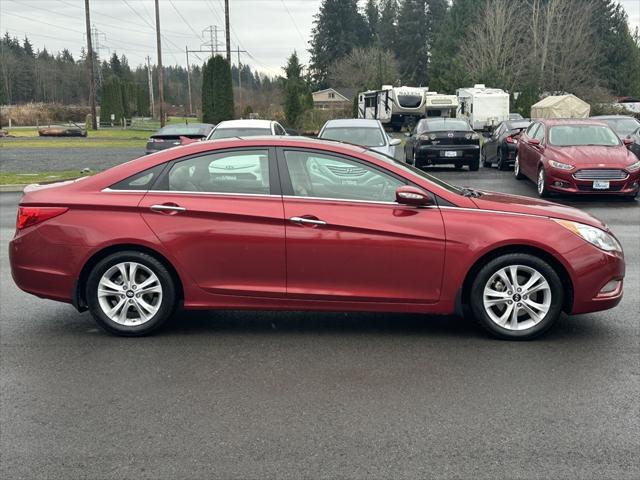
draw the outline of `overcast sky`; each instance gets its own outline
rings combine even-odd
[[[314,17],[322,0],[230,0],[231,38],[232,47],[247,50],[249,54],[241,54],[241,61],[270,74],[280,74],[286,58],[295,48],[304,63],[308,62],[308,41]],[[76,58],[85,40],[84,0],[0,0],[0,30],[23,39],[26,34],[38,49],[45,47],[52,52],[68,48]],[[125,53],[132,66],[145,62],[148,54],[155,63],[154,0],[91,0],[91,21],[101,33],[99,37],[100,55],[103,59],[113,52]],[[161,26],[163,33],[163,64],[186,64],[185,46],[192,50],[208,49],[209,33],[201,33],[212,24],[220,28],[218,36],[220,47],[224,51],[224,0],[160,0]],[[628,14],[632,29],[640,24],[640,0],[620,0]],[[201,63],[206,57],[206,52],[189,55],[192,62]]]

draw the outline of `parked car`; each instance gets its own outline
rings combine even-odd
[[[281,136],[287,135],[286,131],[278,122],[270,120],[252,119],[243,119],[241,120],[233,120],[220,122],[211,132],[208,139],[213,140],[238,137],[244,137],[268,135]]]
[[[406,162],[421,168],[429,165],[452,164],[459,170],[466,164],[472,172],[479,169],[480,136],[472,130],[470,126],[465,120],[439,117],[441,118],[429,118],[420,120],[411,133],[407,133],[407,138],[404,149]]]
[[[513,121],[518,120],[522,120],[524,119],[521,114],[517,113],[509,113],[508,118],[508,120]]]
[[[28,188],[19,205],[15,235],[8,247],[13,280],[21,289],[34,295],[73,304],[80,311],[88,309],[99,325],[113,334],[134,336],[149,333],[170,318],[178,305],[186,309],[260,309],[405,312],[428,314],[452,314],[467,305],[482,325],[495,336],[514,339],[531,338],[549,329],[563,311],[574,315],[616,307],[623,295],[624,257],[620,244],[607,226],[581,210],[539,200],[454,186],[405,163],[357,146],[298,137],[258,137],[194,143],[128,162],[84,179]],[[226,166],[253,162],[255,177],[225,175]],[[320,163],[335,173],[329,177],[317,168]],[[353,178],[344,183],[343,171]]]
[[[149,138],[145,148],[145,153],[148,154],[163,150],[195,141],[200,141],[206,138],[214,127],[214,124],[202,123],[191,123],[187,124],[170,124],[160,129]]]
[[[528,178],[537,183],[537,192],[542,198],[553,192],[575,194],[617,194],[633,200],[637,195],[640,183],[640,160],[631,153],[625,145],[629,140],[621,141],[612,129],[604,123],[591,120],[568,119],[564,120],[545,120],[535,121],[520,137],[514,171],[517,179]]]
[[[516,156],[516,149],[519,137],[522,131],[526,129],[532,122],[528,119],[521,119],[523,120],[501,122],[488,139],[483,144],[481,148],[481,155],[484,167],[491,167],[495,161],[499,170],[505,170],[509,167],[513,166]]]
[[[629,138],[632,142],[629,146],[629,148],[640,160],[640,121],[634,117],[630,116],[614,115],[609,116],[600,116],[592,117],[592,119],[604,122],[612,128],[621,139]]]
[[[395,157],[395,147],[401,143],[401,139],[392,139],[388,136],[379,120],[369,119],[335,119],[326,122],[319,133],[318,138],[322,139],[346,142],[367,147],[391,157]]]

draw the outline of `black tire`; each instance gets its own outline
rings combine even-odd
[[[502,150],[501,148],[498,148],[497,165],[498,170],[503,171],[507,170],[507,166],[504,161],[503,157]]]
[[[514,175],[517,180],[521,180],[525,179],[525,175],[521,174],[519,163],[519,159],[518,155],[516,155],[516,159],[514,165]]]
[[[122,251],[110,255],[96,264],[89,274],[86,284],[85,296],[89,310],[98,325],[108,332],[120,336],[142,336],[148,334],[157,329],[171,317],[175,310],[177,304],[176,287],[175,282],[170,272],[161,262],[151,255],[136,251]],[[147,268],[156,276],[159,281],[162,291],[157,310],[149,319],[137,325],[123,325],[113,320],[103,311],[98,298],[98,286],[102,277],[109,269],[123,262],[134,262]],[[131,305],[125,308],[132,309]]]
[[[454,167],[456,170],[460,170],[462,169],[464,165],[460,163],[456,163],[455,165],[454,163]]]
[[[538,168],[538,173],[536,181],[536,188],[538,195],[542,198],[546,198],[550,195],[546,185],[546,174],[543,166]]]
[[[468,165],[470,171],[477,171],[479,170],[480,162],[479,158],[477,156],[476,158],[470,161]]]
[[[532,339],[546,332],[557,320],[561,315],[564,303],[564,288],[561,280],[554,268],[545,261],[533,255],[521,253],[513,253],[500,256],[490,261],[479,270],[472,284],[469,298],[471,309],[475,318],[485,330],[497,338],[513,340],[527,340]],[[536,324],[526,329],[520,330],[512,330],[499,325],[491,319],[484,306],[483,297],[485,287],[495,273],[501,269],[513,265],[518,265],[532,268],[542,275],[549,285],[551,294],[549,309],[543,318]]]
[[[488,168],[492,167],[492,162],[487,160],[486,154],[486,150],[484,144],[481,148],[480,154],[482,159],[482,163],[483,167]]]
[[[415,153],[414,149],[411,149],[411,155],[410,157],[407,153],[407,151],[405,148],[405,157],[406,163],[410,164],[411,165],[415,165]]]

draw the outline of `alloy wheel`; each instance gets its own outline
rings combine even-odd
[[[100,307],[105,315],[115,323],[125,326],[136,326],[146,323],[154,317],[162,304],[163,292],[162,286],[158,277],[151,269],[140,263],[130,261],[118,263],[109,268],[102,276],[98,284],[97,296]]]
[[[540,196],[544,196],[546,192],[545,189],[545,181],[546,183],[544,169],[540,168],[538,173],[537,184],[537,191]]]
[[[507,330],[526,330],[540,323],[545,317],[551,308],[552,296],[551,288],[546,278],[537,269],[524,265],[510,265],[500,269],[493,274],[486,283],[483,292],[483,305],[486,312],[493,323]]]

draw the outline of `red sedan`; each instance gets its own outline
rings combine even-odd
[[[523,179],[527,177],[536,183],[538,194],[543,198],[553,192],[575,194],[616,194],[632,200],[637,196],[640,188],[640,160],[627,148],[633,140],[620,140],[613,130],[604,123],[591,120],[540,120],[533,123],[520,137],[514,169],[516,179]]]
[[[623,295],[624,258],[620,243],[603,223],[579,210],[543,201],[452,186],[417,169],[361,147],[293,137],[257,137],[194,143],[141,158],[87,178],[52,185],[28,187],[19,207],[15,237],[9,245],[12,275],[19,288],[41,297],[72,303],[79,311],[89,309],[97,322],[110,333],[142,336],[163,324],[179,305],[187,309],[250,309],[407,312],[450,315],[468,305],[481,324],[497,337],[528,339],[548,329],[563,311],[574,314],[613,308]]]

